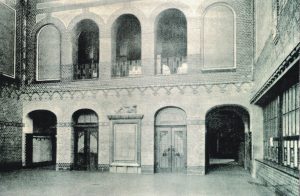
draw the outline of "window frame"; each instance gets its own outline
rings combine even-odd
[[[263,141],[264,145],[264,159],[291,170],[299,171],[300,167],[300,161],[299,154],[300,150],[299,129],[299,109],[300,111],[299,102],[299,86],[300,88],[299,82],[290,86],[282,92],[277,94],[277,96],[267,103],[263,108],[263,115],[264,119],[263,123],[264,127],[264,137]],[[271,121],[276,120],[276,123]]]

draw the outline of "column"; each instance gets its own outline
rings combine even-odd
[[[72,44],[72,38],[71,33],[63,33],[62,37],[61,46],[61,80],[64,81],[71,81],[73,78],[73,69]]]
[[[100,80],[108,80],[111,78],[112,60],[112,42],[111,31],[110,29],[106,29],[100,32],[100,37],[99,44],[100,44],[99,48],[100,54],[99,73]]]
[[[58,122],[57,127],[57,134],[56,138],[57,146],[56,166],[56,170],[68,170],[72,169],[74,157],[74,137],[72,123],[70,122]]]
[[[200,44],[202,40],[200,40],[200,21],[199,17],[188,17],[187,20],[187,45],[188,69],[188,73],[196,73],[200,71],[201,67],[201,57],[200,52],[201,46]]]
[[[205,173],[205,122],[204,120],[196,119],[187,119],[187,170],[187,174],[194,175],[204,175]]]
[[[144,20],[146,21],[143,21],[141,40],[141,48],[142,70],[142,74],[146,76],[149,76],[154,75],[155,70],[154,57],[155,51],[154,53],[155,47],[155,30],[154,23]]]

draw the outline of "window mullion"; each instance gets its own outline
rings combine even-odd
[[[277,121],[278,129],[278,138],[279,136],[278,145],[278,155],[277,153],[278,159],[278,163],[281,164],[283,163],[283,132],[283,114],[282,108],[283,104],[283,93],[279,98],[277,107],[278,109],[278,123]]]

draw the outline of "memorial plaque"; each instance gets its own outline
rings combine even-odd
[[[137,136],[137,125],[135,124],[115,124],[114,127],[114,161],[132,161],[132,162],[136,161],[137,149],[137,140],[136,142]]]

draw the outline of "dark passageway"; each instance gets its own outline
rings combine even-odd
[[[209,165],[210,171],[215,169],[225,164],[231,164],[243,166],[244,168],[246,159],[245,154],[246,150],[245,141],[245,119],[249,120],[247,114],[243,109],[236,106],[221,106],[213,109],[207,113],[206,118],[206,127],[207,131],[206,140],[206,149],[207,157],[206,164]]]

